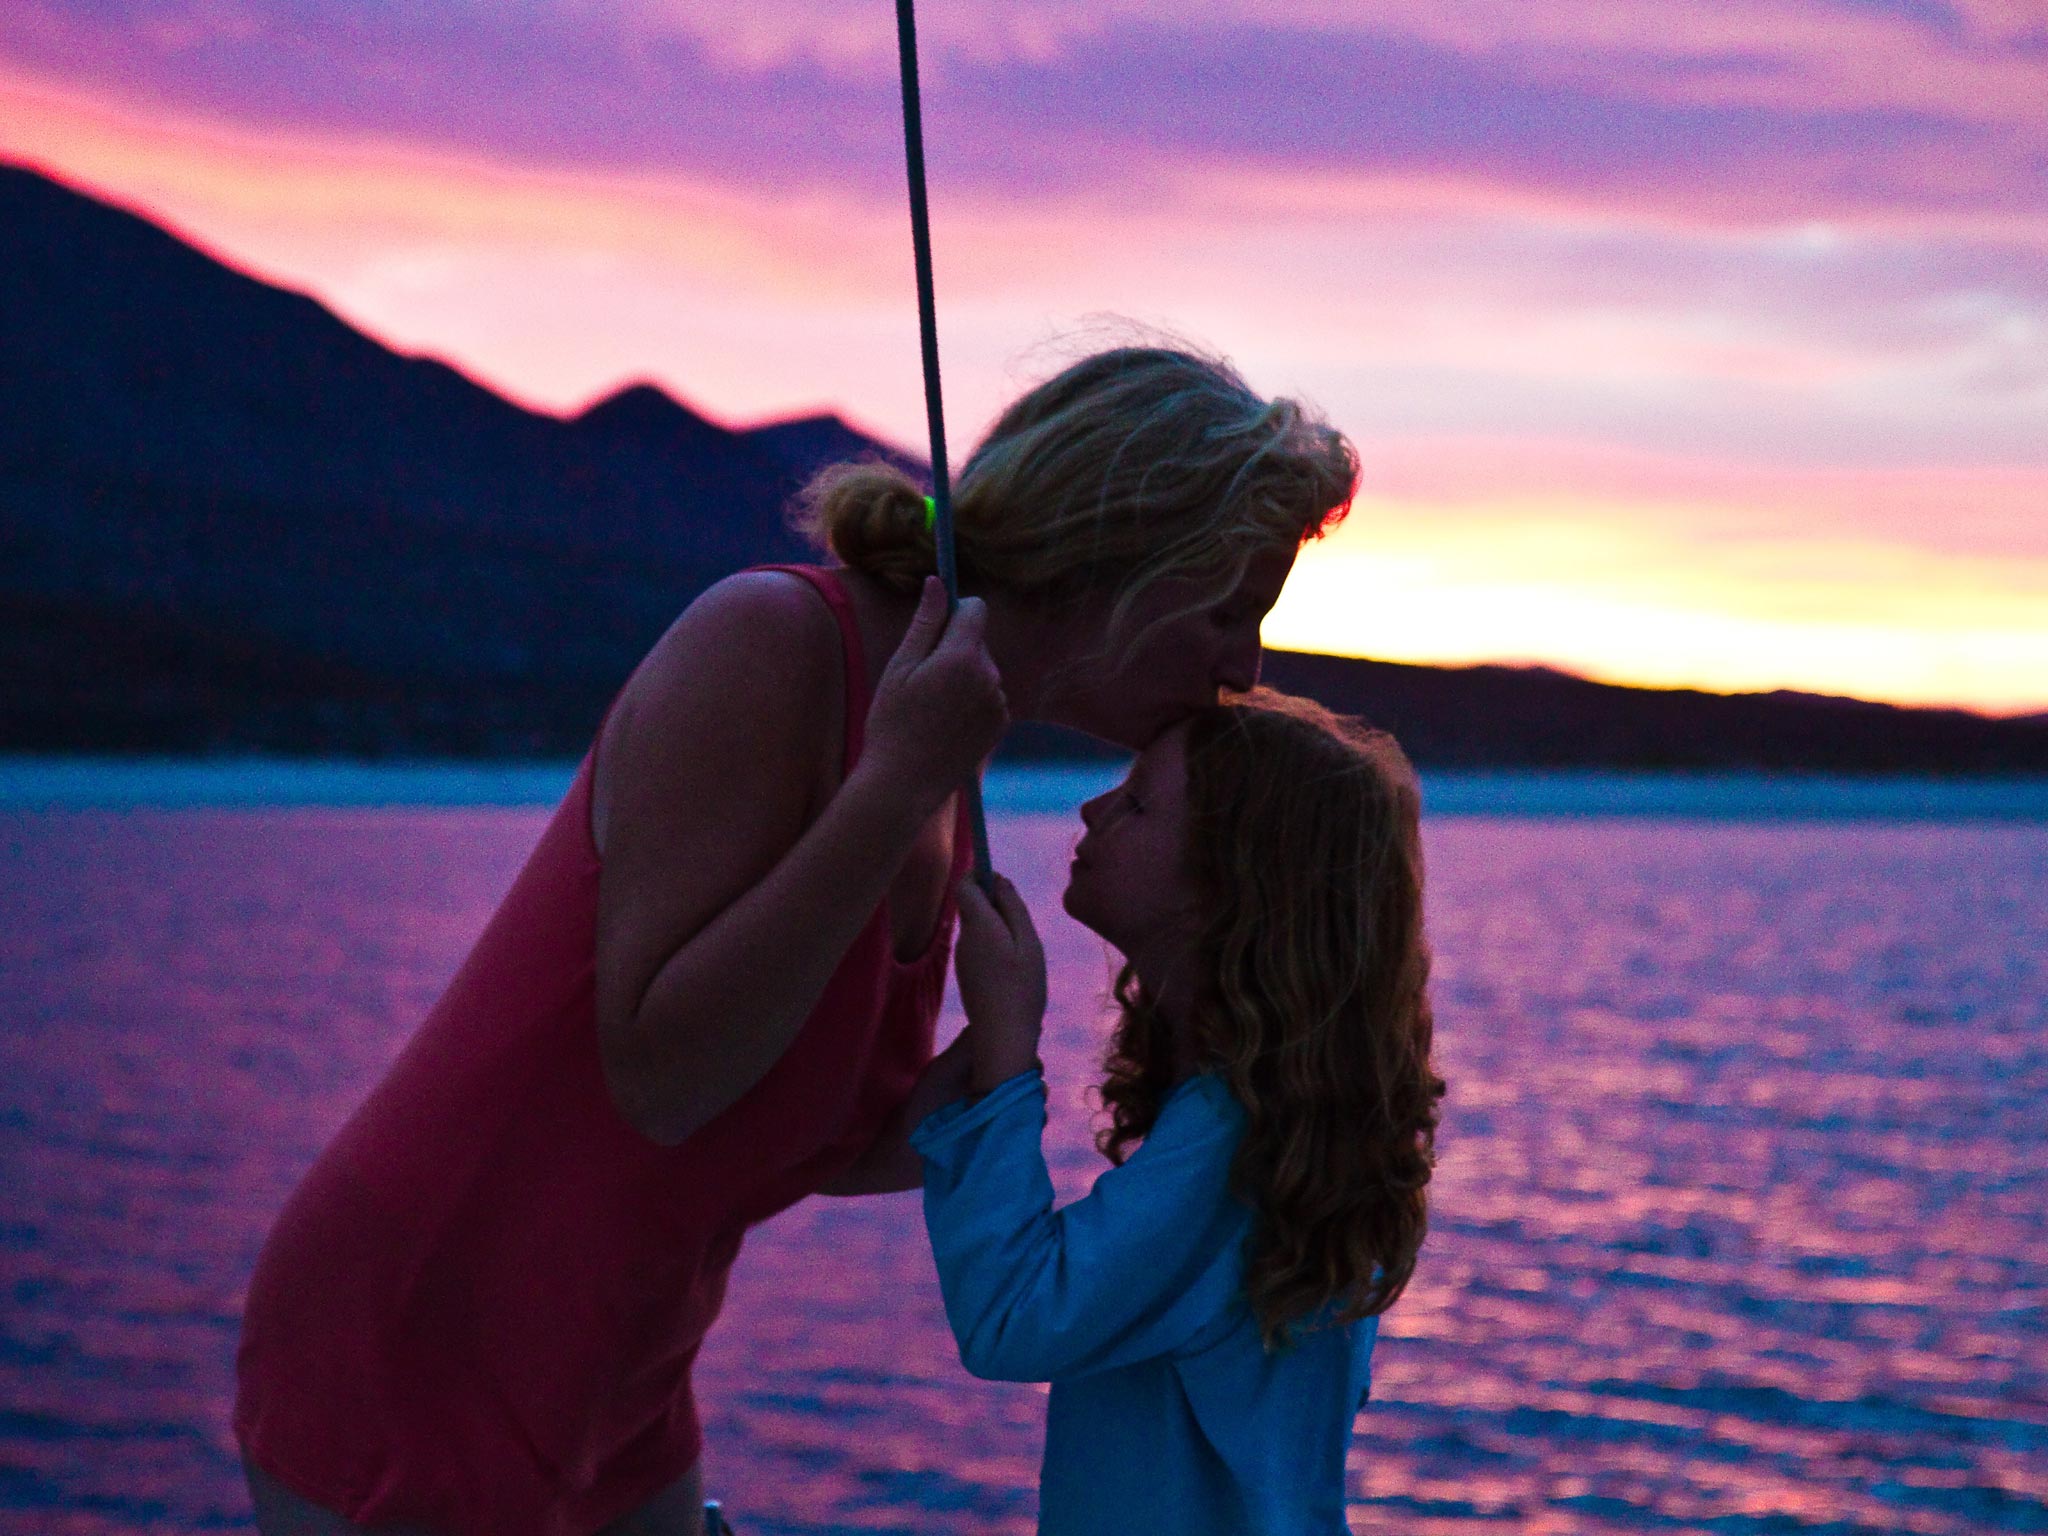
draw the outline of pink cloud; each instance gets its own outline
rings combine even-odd
[[[1817,216],[2048,220],[2039,167],[2048,132],[2036,105],[2048,92],[2048,64],[2026,34],[1993,33],[1931,5],[1924,20],[1798,0],[1673,5],[1667,0],[1579,0],[1538,8],[1498,0],[1436,9],[1375,0],[1286,7],[1219,0],[1191,12],[1153,0],[1084,7],[1042,0],[1017,7],[931,6],[925,19],[934,176],[953,191],[998,190],[1027,197],[1091,187],[1155,196],[1160,175],[1189,164],[1468,181],[1628,209],[1656,207],[1734,223]],[[119,99],[264,129],[381,137],[541,166],[673,171],[749,184],[858,186],[883,196],[900,180],[889,16],[862,0],[814,0],[724,10],[622,3],[522,7],[517,10],[163,5],[130,22],[59,0],[23,0],[0,17],[0,54],[22,71]]]
[[[1533,502],[1635,508],[1671,535],[1718,542],[1806,537],[1910,547],[1935,546],[1959,556],[2048,560],[2048,465],[1948,464],[1861,466],[1764,464],[1720,457],[1686,457],[1585,440],[1465,437],[1407,437],[1375,444],[1366,470],[1371,494],[1444,508],[1494,509]]]

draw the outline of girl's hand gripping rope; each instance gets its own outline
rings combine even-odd
[[[955,951],[956,974],[962,1005],[969,1022],[972,1091],[978,1094],[1038,1065],[1038,1046],[1047,999],[1046,969],[1042,946],[1026,904],[1008,879],[994,874],[991,893],[984,893],[970,873],[957,886],[959,930]]]

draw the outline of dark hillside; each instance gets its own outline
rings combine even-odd
[[[1280,652],[1269,653],[1263,680],[1275,687],[1311,696],[1393,731],[1416,761],[1435,766],[1611,767],[1909,773],[2048,774],[2048,718],[2002,720],[1954,710],[1910,709],[1850,699],[1783,691],[1741,695],[1620,687],[1541,668],[1494,666],[1447,668]]]
[[[237,273],[152,225],[20,167],[0,168],[0,657],[50,653],[61,633],[87,648],[71,659],[98,681],[89,694],[115,700],[135,677],[136,646],[109,643],[129,611],[139,635],[211,636],[151,662],[152,677],[178,675],[203,694],[216,647],[318,660],[396,692],[437,698],[425,736],[379,725],[305,736],[308,751],[385,738],[421,750],[562,750],[556,728],[505,724],[510,700],[580,699],[569,712],[586,732],[604,698],[681,607],[719,575],[753,561],[807,557],[780,517],[787,481],[808,471],[801,437],[762,440],[715,425],[650,386],[633,386],[569,422],[519,408],[439,362],[394,354],[311,300]],[[83,707],[84,695],[48,674],[10,677],[0,690],[7,746],[54,746],[106,739],[115,703]],[[214,740],[240,687],[224,688],[200,736]],[[291,737],[294,729],[251,721],[227,739]],[[893,452],[842,427],[830,448]],[[186,740],[184,726],[165,738],[134,721],[137,740]]]

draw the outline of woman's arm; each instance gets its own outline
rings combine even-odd
[[[965,1030],[946,1049],[935,1056],[920,1075],[910,1095],[855,1164],[835,1180],[819,1189],[819,1193],[836,1196],[853,1196],[905,1192],[923,1186],[923,1161],[910,1144],[910,1134],[930,1113],[969,1094],[972,1040]]]
[[[983,891],[969,872],[955,886],[960,927],[954,955],[963,1008],[973,1022],[922,1073],[910,1097],[854,1167],[820,1192],[845,1195],[899,1192],[924,1184],[924,1162],[911,1145],[911,1132],[930,1114],[952,1101],[985,1093],[1009,1076],[1038,1066],[1037,1047],[1046,1001],[1045,967],[1042,948],[1025,903],[1005,876],[992,876],[993,896]]]
[[[609,824],[600,879],[596,964],[597,1027],[607,1082],[624,1117],[651,1140],[674,1145],[714,1118],[766,1075],[794,1038],[848,947],[886,892],[921,827],[991,750],[1006,720],[999,680],[980,636],[984,610],[970,598],[947,624],[943,592],[934,579],[875,692],[862,758],[812,823],[804,825],[819,765],[819,732],[841,664],[832,618],[785,577],[760,572],[726,579],[690,606],[637,674],[608,732]]]

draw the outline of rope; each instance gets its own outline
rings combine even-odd
[[[958,605],[958,577],[944,430],[915,35],[913,0],[896,0],[910,206],[919,307],[924,382],[931,447],[935,542],[938,570],[947,591],[949,617]],[[992,870],[978,774],[962,790],[968,797],[972,824],[975,877],[984,890],[992,889]]]

